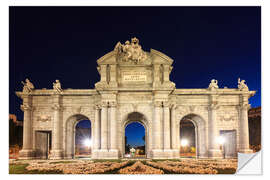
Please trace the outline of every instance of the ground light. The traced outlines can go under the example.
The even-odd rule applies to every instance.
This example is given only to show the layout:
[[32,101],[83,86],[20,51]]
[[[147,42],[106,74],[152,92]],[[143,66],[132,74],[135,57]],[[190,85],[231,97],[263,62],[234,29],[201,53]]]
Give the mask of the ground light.
[[88,148],[91,147],[92,144],[91,139],[85,139],[84,141],[84,145],[88,147]]
[[188,140],[184,139],[182,140],[181,141],[181,146],[185,147],[188,146]]
[[223,136],[219,136],[217,139],[217,141],[222,147],[223,153],[223,157],[225,160],[225,146],[224,145],[226,141],[224,137]]

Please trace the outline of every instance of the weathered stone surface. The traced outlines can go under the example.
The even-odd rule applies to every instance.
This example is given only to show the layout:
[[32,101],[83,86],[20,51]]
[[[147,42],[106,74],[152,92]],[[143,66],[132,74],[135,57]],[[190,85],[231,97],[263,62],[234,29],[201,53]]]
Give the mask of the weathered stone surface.
[[196,126],[196,149],[198,158],[222,158],[216,139],[220,134],[220,130],[236,130],[236,151],[243,152],[249,152],[249,141],[247,111],[249,107],[248,100],[256,91],[249,91],[244,81],[238,81],[238,87],[233,89],[225,88],[219,88],[217,80],[212,80],[208,88],[202,89],[175,89],[175,84],[168,79],[172,69],[173,60],[161,52],[152,49],[148,52],[143,51],[137,39],[132,39],[131,43],[127,42],[124,46],[118,42],[114,51],[110,52],[97,60],[100,77],[100,81],[95,84],[95,89],[62,89],[59,81],[54,82],[53,89],[36,89],[27,79],[22,92],[15,92],[23,101],[21,108],[24,112],[24,127],[23,148],[20,154],[20,158],[39,158],[35,153],[35,147],[39,140],[35,136],[35,132],[42,131],[52,132],[52,146],[51,159],[74,158],[74,128],[77,122],[83,119],[90,119],[92,127],[92,159],[112,159],[124,157],[124,141],[125,127],[128,123],[136,121],[141,122],[145,128],[146,154],[148,158],[178,158],[180,146],[180,120],[189,119]]

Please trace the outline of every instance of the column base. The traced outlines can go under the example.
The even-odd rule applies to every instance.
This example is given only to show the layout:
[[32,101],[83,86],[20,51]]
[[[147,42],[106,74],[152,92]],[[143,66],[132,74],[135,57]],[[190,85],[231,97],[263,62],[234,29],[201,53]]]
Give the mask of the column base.
[[21,149],[23,150],[19,151],[19,159],[35,159],[35,151],[33,150],[29,150]]
[[175,149],[167,149],[163,150],[155,149],[157,150],[152,150],[151,158],[154,159],[172,159],[179,158],[179,150]]
[[245,154],[253,153],[253,150],[249,149],[241,149],[240,148],[239,153],[247,153]]
[[63,155],[63,150],[52,150],[51,152],[50,159],[63,159],[64,158]]
[[104,149],[99,149],[101,150],[93,150],[92,155],[92,159],[119,159],[120,155],[119,150],[117,149],[112,149],[108,150]]
[[208,152],[209,159],[210,158],[215,159],[219,159],[223,158],[223,154],[221,150],[217,149],[210,149]]

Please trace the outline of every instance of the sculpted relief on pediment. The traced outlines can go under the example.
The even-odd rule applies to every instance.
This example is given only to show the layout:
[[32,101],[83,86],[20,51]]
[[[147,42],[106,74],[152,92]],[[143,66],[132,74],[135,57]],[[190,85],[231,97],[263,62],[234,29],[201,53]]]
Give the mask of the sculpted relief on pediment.
[[129,64],[147,64],[151,62],[149,61],[147,61],[148,56],[146,52],[142,50],[142,48],[140,44],[139,45],[139,40],[135,37],[131,39],[131,42],[127,40],[124,45],[119,42],[117,43],[114,49],[115,52],[116,50],[116,55],[118,60],[120,63]]

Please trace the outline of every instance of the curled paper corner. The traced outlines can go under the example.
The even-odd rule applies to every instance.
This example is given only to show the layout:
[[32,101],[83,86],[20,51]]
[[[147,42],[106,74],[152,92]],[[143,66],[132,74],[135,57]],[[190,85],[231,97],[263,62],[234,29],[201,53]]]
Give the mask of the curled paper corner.
[[256,174],[258,175],[262,174],[261,159],[261,151],[258,152],[249,154],[239,153],[238,154],[238,167],[236,173],[236,174],[243,175],[253,174],[256,175]]

